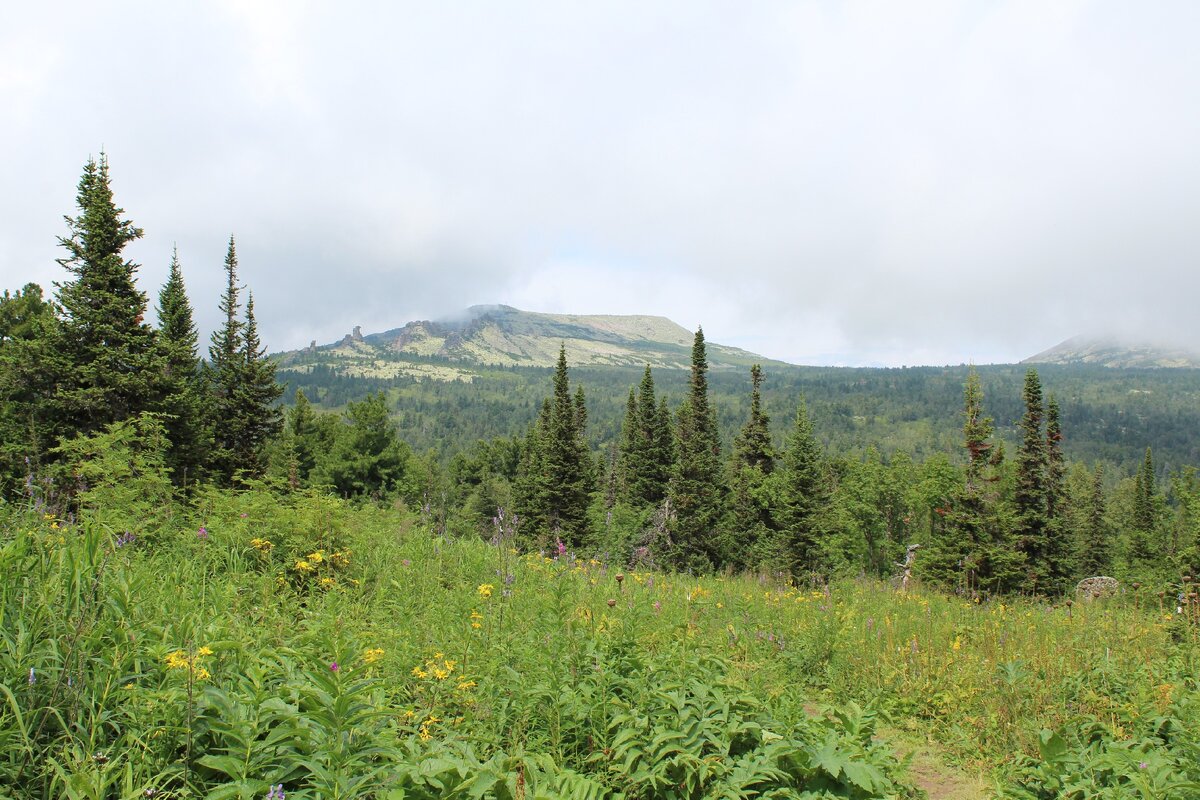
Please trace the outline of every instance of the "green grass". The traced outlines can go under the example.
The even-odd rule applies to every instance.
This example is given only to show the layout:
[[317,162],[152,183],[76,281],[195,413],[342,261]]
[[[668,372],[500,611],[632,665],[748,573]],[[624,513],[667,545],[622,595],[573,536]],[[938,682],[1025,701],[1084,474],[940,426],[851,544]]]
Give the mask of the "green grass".
[[[1068,607],[1026,602],[984,604],[855,581],[804,591],[751,577],[699,579],[625,571],[600,562],[515,553],[500,530],[499,544],[438,539],[404,510],[356,508],[326,496],[207,492],[189,507],[167,508],[150,521],[109,509],[73,523],[14,507],[0,511],[0,795],[26,798],[261,797],[281,783],[289,798],[562,797],[903,797],[921,794],[895,750],[922,740],[967,773],[985,772],[1009,796],[1193,797],[1200,751],[1195,621],[1158,608],[1158,596]],[[116,546],[127,529],[136,540]]]

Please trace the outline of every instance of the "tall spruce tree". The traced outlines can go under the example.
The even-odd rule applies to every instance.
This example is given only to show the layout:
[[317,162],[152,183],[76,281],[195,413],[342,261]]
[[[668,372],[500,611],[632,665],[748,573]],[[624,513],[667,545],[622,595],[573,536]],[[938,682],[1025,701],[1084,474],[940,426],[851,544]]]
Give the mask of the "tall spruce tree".
[[754,468],[764,475],[770,474],[773,470],[775,457],[769,426],[769,416],[762,410],[761,389],[763,378],[761,366],[755,363],[751,368],[751,401],[749,418],[735,439],[733,449],[733,460],[735,465]]
[[591,540],[587,513],[592,489],[592,462],[581,425],[586,425],[586,407],[581,389],[572,399],[564,344],[560,351],[553,380],[553,394],[543,402],[542,412],[527,437],[514,491],[518,514],[522,519],[522,533],[528,543],[545,547],[559,540],[570,547],[579,548]]
[[253,295],[248,293],[240,365],[241,376],[236,393],[238,410],[243,419],[241,440],[237,449],[238,467],[255,476],[261,475],[266,470],[265,449],[270,440],[279,433],[282,427],[282,411],[277,402],[285,389],[275,379],[275,362],[266,357],[267,348],[261,344],[254,313]]
[[792,430],[786,441],[782,459],[782,468],[775,472],[780,553],[784,560],[783,565],[797,582],[806,576],[814,575],[823,569],[822,538],[822,514],[829,502],[830,491],[822,449],[815,436],[804,400],[801,396]]
[[670,496],[675,515],[672,531],[672,552],[667,555],[667,562],[676,569],[692,572],[706,572],[723,563],[719,527],[724,507],[724,492],[720,455],[721,449],[715,413],[709,404],[707,375],[708,367],[703,330],[698,328],[693,344],[689,393],[678,413],[678,455],[677,468],[670,486]]
[[1067,529],[1066,510],[1064,506],[1066,465],[1062,447],[1063,435],[1060,418],[1060,408],[1055,396],[1049,396],[1046,409],[1046,513],[1047,526],[1046,547],[1044,558],[1046,575],[1044,579],[1047,594],[1060,594],[1065,591],[1073,571],[1071,563],[1073,551]]
[[70,235],[58,239],[68,255],[57,260],[72,276],[71,280],[56,285],[62,316],[56,348],[63,361],[64,372],[59,377],[53,405],[63,425],[61,433],[89,434],[157,407],[163,395],[154,332],[144,320],[147,296],[136,288],[137,265],[122,257],[125,246],[143,235],[114,203],[107,158],[102,152],[99,161],[88,159],[78,185],[77,200],[80,215],[66,218]]
[[237,417],[238,405],[238,390],[241,382],[244,340],[244,324],[239,317],[241,309],[237,271],[238,263],[234,238],[231,234],[224,263],[226,286],[219,303],[223,319],[221,326],[212,334],[206,373],[210,391],[209,406],[214,447],[209,460],[216,476],[224,483],[231,483],[238,467],[238,455],[242,434],[242,420]]
[[1147,447],[1143,461],[1135,477],[1134,490],[1132,524],[1128,536],[1128,560],[1130,570],[1138,577],[1146,575],[1152,568],[1157,559],[1155,542],[1156,518],[1155,500],[1157,493],[1156,481],[1151,448]]
[[762,374],[760,365],[754,364],[751,369],[750,416],[734,441],[733,451],[729,466],[729,511],[726,524],[726,539],[729,544],[733,565],[738,568],[745,568],[772,560],[768,545],[773,539],[773,522],[770,512],[769,494],[765,489],[767,479],[773,470],[776,456],[771,440],[768,415],[762,410],[761,396]]
[[1021,443],[1017,454],[1015,500],[1016,520],[1016,546],[1023,559],[1024,579],[1019,587],[1024,591],[1048,594],[1054,594],[1063,588],[1055,582],[1056,565],[1052,561],[1055,548],[1050,540],[1053,534],[1047,514],[1047,475],[1048,459],[1046,435],[1043,429],[1044,413],[1042,388],[1036,369],[1029,369],[1026,374],[1023,392],[1025,412],[1019,424]]
[[198,479],[210,444],[204,402],[204,392],[198,348],[198,334],[194,321],[192,307],[186,292],[177,250],[173,249],[168,278],[159,295],[157,314],[159,323],[158,340],[163,362],[165,393],[163,407],[167,414],[165,429],[170,445],[166,461],[176,485],[185,487]]
[[627,403],[625,420],[623,424],[619,464],[621,500],[633,507],[658,507],[666,497],[674,463],[673,434],[671,430],[669,409],[656,404],[655,389],[651,368],[647,365],[636,394],[632,388]]
[[275,364],[264,356],[266,352],[258,336],[252,296],[247,304],[245,320],[239,319],[240,303],[235,240],[231,235],[225,260],[226,286],[219,305],[224,318],[223,325],[213,333],[209,350],[208,377],[214,446],[212,461],[215,475],[225,484],[231,484],[236,476],[260,477],[265,469],[264,448],[271,437],[278,433],[282,425],[282,413],[276,403],[284,389],[275,381]]
[[1103,468],[1098,465],[1094,471],[1087,512],[1087,519],[1079,549],[1078,563],[1081,576],[1086,577],[1107,575],[1113,566],[1112,538],[1107,519],[1106,499],[1103,484]]

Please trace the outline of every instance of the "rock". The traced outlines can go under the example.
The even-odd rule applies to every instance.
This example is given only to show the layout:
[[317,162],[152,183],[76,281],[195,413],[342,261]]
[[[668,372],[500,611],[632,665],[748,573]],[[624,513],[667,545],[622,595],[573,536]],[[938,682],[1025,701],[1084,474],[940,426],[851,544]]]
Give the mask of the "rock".
[[1108,576],[1095,576],[1081,580],[1076,587],[1076,593],[1082,600],[1089,601],[1104,597],[1115,595],[1119,589],[1120,585],[1116,579]]

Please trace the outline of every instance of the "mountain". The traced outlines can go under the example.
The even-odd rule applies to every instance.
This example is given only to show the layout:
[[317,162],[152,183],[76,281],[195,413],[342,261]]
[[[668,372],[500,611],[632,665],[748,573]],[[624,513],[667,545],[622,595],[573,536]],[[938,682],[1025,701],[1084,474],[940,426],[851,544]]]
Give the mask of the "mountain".
[[1142,343],[1131,343],[1107,338],[1076,336],[1040,353],[1023,360],[1021,364],[1086,364],[1117,368],[1200,368],[1200,356],[1197,352],[1176,347],[1167,347]]
[[[357,327],[338,342],[279,355],[281,367],[301,371],[323,365],[355,377],[387,378],[405,375],[443,380],[470,380],[478,367],[553,367],[563,345],[571,367],[619,366],[639,368],[648,363],[655,369],[689,369],[694,333],[664,317],[635,315],[566,315],[529,312],[503,305],[473,306],[456,318],[411,322],[399,328],[364,336]],[[713,371],[747,367],[754,363],[784,365],[740,349],[707,342],[708,363]]]

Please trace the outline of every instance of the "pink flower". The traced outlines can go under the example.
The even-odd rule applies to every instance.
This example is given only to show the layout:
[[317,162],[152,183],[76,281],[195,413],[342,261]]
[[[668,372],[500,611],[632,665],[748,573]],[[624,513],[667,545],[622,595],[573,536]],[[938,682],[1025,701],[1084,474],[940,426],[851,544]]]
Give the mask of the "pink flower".
[[197,538],[204,540],[208,538],[208,532],[205,526],[201,526],[197,532]]
[[330,670],[335,673],[339,671],[340,668],[338,663],[335,661],[329,665]]

